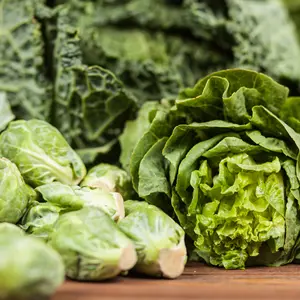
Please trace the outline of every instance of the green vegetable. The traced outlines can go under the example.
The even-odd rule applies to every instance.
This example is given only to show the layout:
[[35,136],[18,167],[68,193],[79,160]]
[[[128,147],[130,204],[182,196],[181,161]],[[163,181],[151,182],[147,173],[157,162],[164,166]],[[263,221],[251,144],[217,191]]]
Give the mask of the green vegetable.
[[58,221],[55,225],[54,230],[51,235],[49,243],[59,252],[63,259],[65,264],[67,276],[72,279],[87,281],[98,281],[115,277],[123,271],[131,269],[135,264],[137,259],[133,244],[117,227],[110,217],[104,213],[101,209],[93,207],[86,207],[78,211],[67,213],[60,217]]
[[11,122],[6,130],[0,135],[0,151],[3,156],[11,160],[16,164],[25,180],[29,184],[35,187],[44,184],[56,181],[71,185],[79,183],[86,174],[86,170],[84,165],[79,157],[71,148],[58,130],[46,122],[34,119],[27,121],[21,120]]
[[52,103],[51,90],[50,84],[46,77],[44,62],[44,44],[41,25],[34,16],[38,13],[42,1],[27,0],[21,1],[16,0],[8,1],[1,1],[0,10],[1,43],[0,44],[0,91],[5,92],[14,112],[18,118],[36,118],[45,119],[49,116]]
[[133,190],[130,177],[125,171],[113,165],[107,164],[102,163],[102,164],[97,165],[90,170],[89,171],[83,180],[80,185],[83,187],[87,187],[98,188],[105,190],[105,191],[116,192],[121,194],[125,200],[129,199],[133,194]]
[[47,201],[45,202],[34,202],[30,205],[20,223],[21,228],[23,229],[29,234],[42,238],[47,241],[53,229],[54,224],[56,223],[60,216],[67,212],[79,210],[84,207],[99,208],[109,215],[113,220],[117,221],[123,218],[125,213],[124,208],[123,199],[121,195],[117,193],[111,193],[98,189],[94,189],[86,187],[82,188],[75,186],[72,187],[56,182],[40,186],[36,190],[40,193],[41,197],[40,201]]
[[283,1],[287,7],[292,18],[295,23],[298,34],[298,37],[300,37],[300,18],[299,20],[300,12],[300,1],[298,0],[285,0]]
[[150,101],[144,103],[141,107],[138,112],[137,118],[134,120],[127,121],[123,132],[119,138],[121,149],[120,163],[121,163],[123,168],[128,172],[130,171],[130,159],[133,151],[138,141],[148,129],[151,123],[151,116],[153,117],[158,109],[163,109],[164,105],[156,101]]
[[15,117],[12,112],[8,101],[7,100],[6,93],[0,92],[0,131],[5,129],[9,122],[13,120]]
[[194,242],[197,254],[208,263],[230,269],[243,268],[247,265],[281,265],[292,261],[296,244],[300,231],[300,221],[298,217],[298,209],[300,178],[299,162],[300,136],[278,117],[287,97],[287,89],[264,75],[251,71],[236,69],[214,73],[202,79],[192,88],[187,89],[182,92],[174,107],[168,111],[158,110],[149,128],[140,140],[134,150],[131,161],[131,173],[134,187],[140,197],[160,207],[172,215],[174,212],[185,231]]
[[178,90],[185,86],[193,85],[200,78],[206,74],[216,70],[239,67],[261,71],[293,87],[299,83],[300,74],[299,70],[300,50],[293,25],[285,8],[280,0],[265,0],[261,1],[251,0],[244,1],[236,0],[213,1],[199,0],[188,0],[176,2],[156,0],[102,1],[87,1],[69,0],[68,3],[72,8],[70,15],[71,22],[83,32],[80,43],[83,54],[83,62],[89,65],[100,65],[114,72],[136,96],[140,103],[150,100],[157,100],[176,97]]
[[[0,9],[1,38],[0,53],[0,93],[4,93],[17,119],[38,119],[45,120],[59,129],[70,145],[90,167],[100,162],[117,163],[119,154],[118,140],[126,122],[134,117],[138,107],[149,100],[174,99],[181,88],[193,85],[200,78],[206,74],[216,70],[241,67],[262,71],[289,86],[293,94],[297,91],[300,75],[300,68],[296,62],[300,60],[300,49],[291,20],[280,0],[247,1],[233,0],[226,0],[215,2],[204,0],[189,0],[174,2],[157,0],[101,1],[82,1],[74,0],[64,1],[15,0],[3,2]],[[122,167],[127,168],[126,162]]]
[[110,192],[97,188],[81,187],[83,188],[74,187],[74,191],[77,196],[84,202],[84,207],[93,207],[101,209],[115,221],[121,220],[125,216],[124,206],[123,196],[119,193],[114,192]]
[[58,12],[56,21],[57,33],[54,43],[55,75],[55,92],[54,103],[55,107],[52,122],[62,133],[77,151],[83,159],[85,163],[93,163],[99,154],[107,152],[113,147],[124,123],[130,116],[135,106],[135,100],[125,88],[122,82],[117,79],[114,74],[109,71],[98,66],[91,66],[83,65],[79,42],[80,42],[77,30],[71,26],[69,18],[70,11],[66,6]]
[[96,188],[83,187],[81,188],[78,186],[69,186],[56,182],[52,183],[41,186],[36,189],[42,196],[43,200],[44,200],[59,207],[65,211],[71,211],[78,210],[86,206],[91,207],[99,207],[115,220],[117,220],[124,217],[124,209],[123,200],[122,196],[118,193],[113,193]]
[[84,65],[79,47],[80,40],[76,28],[72,27],[69,17],[69,7],[64,7],[53,9],[43,4],[47,1],[27,0],[21,2],[15,1],[4,1],[0,8],[0,22],[2,30],[2,39],[0,47],[0,93],[5,95],[14,113],[18,119],[29,119],[33,118],[45,120],[58,128],[73,148],[77,150],[86,163],[93,163],[99,155],[107,154],[115,145],[124,123],[131,116],[135,109],[135,99],[115,76],[112,72],[97,66]]
[[47,241],[51,232],[53,231],[53,227],[60,215],[70,211],[78,210],[84,207],[84,202],[76,195],[71,187],[57,182],[46,184],[36,188],[38,195],[35,200],[29,205],[25,214],[20,222],[20,227],[29,234],[43,239]]
[[119,226],[134,242],[138,256],[138,260],[135,269],[138,272],[153,276],[160,276],[168,278],[176,278],[182,274],[187,259],[184,238],[185,235],[183,229],[178,225],[168,216],[155,206],[143,202],[128,200],[125,204],[126,217],[118,223]]
[[42,199],[47,202],[56,205],[60,207],[66,211],[71,211],[80,209],[84,206],[84,202],[75,192],[73,188],[73,187],[65,185],[61,183],[57,182],[53,182],[53,183],[46,184],[38,187],[35,189],[42,195]]
[[16,299],[21,300],[46,299],[50,297],[64,280],[64,269],[62,261],[58,253],[42,242],[30,237],[21,235],[17,227],[14,232],[11,228],[8,232],[0,231],[0,255],[1,259],[0,270],[0,300],[7,300]]
[[25,183],[17,167],[12,162],[5,158],[0,158],[0,217],[0,222],[17,223],[21,217],[22,217],[26,210],[28,203],[31,199],[31,192],[28,187]]
[[24,235],[24,231],[22,229],[15,225],[10,223],[2,222],[4,223],[0,223],[0,235],[5,234],[15,234]]
[[300,134],[300,97],[291,97],[289,98],[288,98],[284,105],[280,114],[281,118],[290,126],[296,131]]
[[35,237],[40,238],[47,242],[49,238],[50,233],[53,231],[53,227],[59,218],[60,215],[66,212],[62,207],[49,203],[40,203],[36,202],[29,206],[27,211],[21,220],[19,225],[26,233]]

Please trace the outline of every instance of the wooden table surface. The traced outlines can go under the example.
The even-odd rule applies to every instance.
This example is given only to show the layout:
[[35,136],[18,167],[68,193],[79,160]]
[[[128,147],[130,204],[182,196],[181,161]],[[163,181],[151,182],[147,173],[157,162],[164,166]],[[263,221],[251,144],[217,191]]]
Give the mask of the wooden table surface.
[[274,268],[250,268],[246,270],[226,270],[210,267],[200,264],[191,264],[186,267],[184,274],[179,278],[175,280],[169,280],[119,277],[113,281],[98,283],[80,283],[68,281],[60,288],[52,300],[131,300],[135,299],[146,300],[160,300],[165,299],[169,300],[202,299],[246,300],[253,299],[258,300],[262,299],[267,300],[300,300],[300,265],[291,265]]

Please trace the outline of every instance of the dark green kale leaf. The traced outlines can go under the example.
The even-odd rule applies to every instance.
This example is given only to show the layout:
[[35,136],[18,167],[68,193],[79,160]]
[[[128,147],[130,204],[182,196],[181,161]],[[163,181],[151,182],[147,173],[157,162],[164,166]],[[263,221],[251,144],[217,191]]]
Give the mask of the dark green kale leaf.
[[[113,71],[136,96],[140,103],[150,100],[155,100],[163,98],[171,98],[177,95],[179,89],[187,85],[193,85],[198,78],[213,70],[226,68],[230,66],[227,62],[231,60],[229,52],[218,49],[205,39],[198,41],[188,33],[182,35],[181,29],[177,31],[168,31],[172,28],[183,26],[188,22],[189,16],[186,9],[175,7],[173,13],[169,6],[160,1],[127,1],[122,4],[109,1],[81,2],[75,0],[70,1],[72,22],[83,33],[81,37],[81,48],[83,52],[83,62],[89,65],[100,65]],[[165,18],[168,14],[172,15],[167,19]],[[156,14],[149,15],[153,10]],[[179,21],[178,26],[173,23]],[[204,36],[209,34],[205,31]],[[195,30],[200,34],[199,29]],[[161,22],[165,20],[166,24]]]
[[205,74],[210,70],[217,68],[224,68],[227,66],[223,56],[209,48],[205,43],[200,47],[193,41],[176,36],[167,35],[162,32],[156,32],[152,33],[146,30],[134,29],[122,29],[114,27],[106,27],[95,30],[86,30],[81,42],[83,53],[84,61],[90,65],[98,64],[112,70],[136,96],[140,103],[150,100],[155,100],[163,98],[171,98],[175,96],[180,88],[194,83],[196,79]]
[[293,20],[295,24],[297,29],[298,37],[300,37],[300,1],[298,0],[284,0],[284,2],[286,5]]
[[69,11],[66,7],[58,11],[57,24],[57,34],[55,42],[54,51],[55,80],[54,87],[54,107],[53,111],[52,122],[62,133],[83,158],[86,163],[90,163],[94,161],[99,153],[104,153],[109,151],[115,143],[120,134],[126,120],[130,118],[135,106],[135,98],[126,90],[121,82],[109,71],[98,66],[94,66],[88,67],[82,63],[79,41],[77,30],[70,26],[68,17]]
[[36,17],[37,9],[42,5],[42,1],[24,0],[25,1],[9,0],[3,0],[0,4],[0,91],[6,93],[6,96],[15,114],[19,118],[32,118],[47,119],[49,115],[52,102],[51,89],[51,85],[45,76],[44,61],[44,45],[41,26]]
[[220,0],[216,1],[198,0],[186,0],[173,2],[160,0],[144,0],[110,1],[104,0],[86,1],[70,0],[66,2],[72,7],[71,14],[72,22],[83,33],[81,39],[81,47],[83,54],[83,62],[89,65],[100,65],[113,71],[137,97],[140,103],[150,100],[176,97],[178,90],[185,86],[191,86],[200,78],[213,71],[229,68],[240,67],[257,70],[265,73],[294,89],[299,83],[300,77],[300,69],[296,61],[300,62],[300,50],[293,25],[285,8],[279,0]]
[[233,48],[234,58],[234,66],[243,67],[265,72],[276,80],[283,80],[286,82],[299,82],[300,74],[300,50],[298,42],[296,38],[294,27],[281,1],[268,0],[260,1],[253,1],[227,0],[228,6],[228,10],[231,21],[228,25],[229,30],[232,32],[236,43]]

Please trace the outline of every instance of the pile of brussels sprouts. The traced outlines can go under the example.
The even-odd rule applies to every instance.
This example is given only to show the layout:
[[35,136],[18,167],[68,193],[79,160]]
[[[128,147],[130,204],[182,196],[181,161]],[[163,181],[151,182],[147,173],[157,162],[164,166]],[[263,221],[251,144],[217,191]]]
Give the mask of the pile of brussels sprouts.
[[187,257],[183,229],[158,208],[145,202],[135,201],[130,179],[127,173],[115,166],[104,164],[97,165],[87,172],[85,166],[77,154],[68,144],[59,131],[46,122],[38,120],[19,120],[11,122],[5,131],[0,136],[0,248],[0,299],[44,299],[53,294],[65,278],[83,281],[99,281],[112,278],[120,274],[124,275],[131,270],[135,272],[157,277],[176,278],[183,272]]

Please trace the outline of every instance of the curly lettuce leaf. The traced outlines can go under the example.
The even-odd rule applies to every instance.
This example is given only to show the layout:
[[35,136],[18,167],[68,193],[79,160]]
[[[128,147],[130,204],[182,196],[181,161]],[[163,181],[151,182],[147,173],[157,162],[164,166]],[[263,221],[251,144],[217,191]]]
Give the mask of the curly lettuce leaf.
[[160,106],[160,103],[155,101],[150,101],[144,103],[139,110],[137,116],[136,120],[131,120],[126,122],[124,129],[122,133],[119,137],[120,144],[121,148],[120,162],[123,168],[128,172],[130,168],[130,160],[133,150],[136,146],[137,142],[147,130],[151,124],[150,114],[155,113]]
[[230,269],[235,268],[244,268],[248,265],[281,265],[293,261],[297,249],[296,245],[300,231],[298,216],[299,212],[300,156],[300,135],[278,117],[287,98],[288,90],[266,76],[252,71],[235,69],[214,73],[199,81],[194,88],[184,90],[175,104],[171,109],[157,111],[148,129],[140,139],[132,154],[131,165],[131,174],[136,191],[141,198],[160,207],[173,216],[173,212],[187,234],[194,242],[194,252],[208,263]]
[[296,131],[300,134],[300,97],[291,97],[289,98],[288,98],[284,105],[280,114],[280,117],[290,126]]
[[178,106],[194,107],[195,111],[193,116],[193,120],[202,120],[206,118],[220,118],[237,122],[247,122],[249,115],[253,106],[258,105],[263,105],[271,111],[278,115],[289,93],[289,89],[278,83],[268,76],[264,74],[244,69],[233,69],[215,72],[198,81],[193,88],[187,88],[181,91]]

